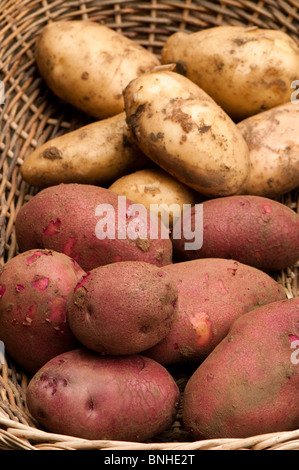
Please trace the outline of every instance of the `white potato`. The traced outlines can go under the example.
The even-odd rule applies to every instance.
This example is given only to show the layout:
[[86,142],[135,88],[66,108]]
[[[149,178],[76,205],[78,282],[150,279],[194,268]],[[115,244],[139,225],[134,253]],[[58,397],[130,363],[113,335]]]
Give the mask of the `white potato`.
[[244,194],[253,194],[273,198],[284,194],[298,187],[299,185],[299,104],[289,102],[245,119],[237,125],[249,147],[250,169],[249,177],[240,192]]
[[36,149],[26,157],[21,168],[21,173],[24,180],[32,186],[45,187],[62,183],[84,183],[105,186],[129,172],[146,167],[151,161],[141,152],[132,139],[131,133],[126,124],[125,112],[112,117],[94,122],[49,140]]
[[206,29],[193,33],[177,32],[170,36],[163,47],[161,60],[163,64],[170,62],[176,63],[179,71],[203,89],[235,120],[242,120],[254,114],[290,101],[292,83],[299,78],[299,46],[290,36],[283,31],[250,27],[224,25]]
[[104,25],[91,21],[84,20],[64,21],[51,22],[42,30],[36,45],[36,61],[40,72],[47,84],[58,97],[90,115],[98,119],[106,118],[122,112],[124,108],[122,92],[124,87],[134,78],[160,64],[159,60],[155,55],[132,40]]
[[109,189],[139,204],[143,205],[161,218],[170,228],[173,224],[173,221],[183,213],[184,205],[188,205],[192,206],[202,200],[202,196],[190,188],[181,183],[169,174],[160,168],[143,169],[121,177],[112,184]]
[[213,196],[221,196],[235,194],[244,183],[249,173],[249,151],[246,143],[236,125],[226,113],[202,90],[188,79],[175,72],[162,70],[145,74],[131,81],[124,91],[125,107],[128,125],[136,142],[143,152],[158,165],[181,182],[204,195]]

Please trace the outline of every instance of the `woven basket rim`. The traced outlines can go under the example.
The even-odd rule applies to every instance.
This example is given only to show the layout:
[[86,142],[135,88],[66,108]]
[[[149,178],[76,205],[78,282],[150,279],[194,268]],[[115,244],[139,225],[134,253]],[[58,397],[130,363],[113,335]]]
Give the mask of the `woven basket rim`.
[[[36,450],[56,449],[73,450],[98,450],[102,449],[109,450],[173,450],[177,451],[182,450],[269,450],[298,450],[299,436],[299,430],[287,431],[271,433],[267,433],[244,438],[226,438],[208,439],[189,442],[159,442],[143,443],[127,441],[105,440],[91,440],[40,430],[36,430],[29,426],[0,416],[0,424],[6,426],[10,435],[7,439],[11,438],[21,449]],[[23,441],[29,439],[37,444],[34,445]]]
[[[0,7],[0,80],[4,82],[7,98],[0,108],[1,137],[0,142],[0,193],[1,203],[0,226],[0,267],[17,253],[17,247],[14,229],[15,216],[20,208],[36,191],[21,180],[19,169],[27,155],[46,140],[89,122],[89,118],[67,106],[59,113],[60,101],[53,97],[37,73],[34,58],[34,45],[41,28],[48,22],[63,19],[86,19],[106,24],[159,55],[161,48],[169,34],[182,30],[190,32],[200,29],[226,24],[279,29],[286,32],[299,44],[299,0],[266,0],[257,2],[250,0],[172,0],[166,1],[150,0],[141,2],[121,0],[66,0],[2,0]],[[259,450],[299,450],[299,430],[269,433],[241,439],[220,438],[193,441],[181,434],[179,439],[141,443],[104,440],[87,440],[64,435],[59,435],[40,429],[27,412],[24,394],[29,378],[9,358],[5,358],[5,364],[0,367],[0,449],[45,450],[49,449],[172,450],[238,450],[242,449]],[[299,295],[299,261],[296,265],[276,274],[277,279],[284,287],[288,298]],[[290,193],[282,196],[281,201],[299,213],[299,187]]]

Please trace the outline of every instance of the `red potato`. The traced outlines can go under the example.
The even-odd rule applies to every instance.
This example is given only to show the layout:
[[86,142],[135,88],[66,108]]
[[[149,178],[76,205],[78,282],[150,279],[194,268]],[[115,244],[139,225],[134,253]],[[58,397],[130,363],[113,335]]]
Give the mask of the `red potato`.
[[[239,195],[224,198],[212,199],[203,202],[203,227],[198,228],[203,231],[203,243],[200,249],[186,250],[184,237],[173,239],[174,253],[181,260],[204,258],[222,258],[233,259],[268,272],[283,269],[294,265],[299,259],[299,215],[289,207],[276,201],[259,196],[247,195]],[[191,210],[191,227],[193,232],[195,227],[195,206]],[[192,239],[187,241],[192,244]]]
[[143,441],[152,437],[167,429],[172,423],[177,413],[180,395],[178,387],[173,378],[164,367],[148,358],[138,355],[133,355],[117,357],[113,356],[102,356],[86,349],[78,349],[58,356],[50,361],[37,372],[30,382],[27,389],[27,404],[30,412],[40,424],[52,432],[88,439],[107,439],[131,441]]
[[16,217],[16,235],[18,244],[21,251],[25,251],[37,247],[50,249],[67,254],[77,261],[84,270],[88,271],[96,267],[119,261],[125,261],[138,260],[161,266],[172,262],[172,244],[168,234],[157,233],[157,237],[151,237],[151,224],[152,216],[146,209],[138,216],[134,203],[126,198],[119,204],[118,195],[107,189],[92,185],[71,183],[58,185],[46,188],[39,192],[20,209]]
[[25,252],[14,257],[5,264],[0,273],[0,338],[4,343],[6,350],[17,363],[31,373],[34,373],[51,358],[61,353],[75,348],[80,344],[71,331],[69,325],[67,317],[67,299],[81,277],[86,274],[76,262],[66,255],[48,250],[40,250],[36,249]]
[[67,311],[70,328],[81,344],[97,352],[104,354],[118,355],[139,353],[161,341],[169,332],[177,312],[177,305],[178,291],[176,282],[166,273],[156,266],[144,262],[133,261],[115,263],[93,269],[80,281],[69,298]]
[[158,344],[147,350],[143,354],[165,365],[183,362],[197,362],[203,360],[225,336],[232,324],[238,317],[255,308],[268,303],[284,299],[286,295],[282,286],[264,272],[233,260],[211,258],[189,261],[165,266],[162,270],[167,273],[176,281],[178,288],[178,313],[168,335]]
[[262,434],[294,430],[299,428],[299,404],[298,400],[299,376],[298,346],[299,342],[299,297],[271,303],[244,315],[235,322],[224,339],[195,371],[186,385],[183,397],[183,421],[186,427],[191,430],[194,439],[211,438],[243,438]]

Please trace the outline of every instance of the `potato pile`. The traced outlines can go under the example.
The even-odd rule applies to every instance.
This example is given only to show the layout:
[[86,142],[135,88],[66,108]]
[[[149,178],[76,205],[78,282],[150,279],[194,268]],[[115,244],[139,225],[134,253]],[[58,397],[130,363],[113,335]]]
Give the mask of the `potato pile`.
[[[244,437],[299,428],[299,368],[296,349],[299,343],[299,298],[290,298],[275,276],[277,271],[295,266],[299,259],[299,215],[277,199],[299,186],[299,107],[292,99],[293,82],[299,78],[299,47],[284,32],[232,26],[216,27],[190,34],[176,32],[167,39],[159,58],[119,33],[93,21],[55,21],[45,27],[36,43],[36,63],[40,74],[58,99],[86,113],[94,122],[46,142],[27,156],[20,170],[24,181],[39,190],[17,213],[15,229],[19,253],[7,262],[0,273],[0,337],[9,355],[31,375],[26,395],[29,412],[47,431],[92,439],[146,441],[168,429],[175,420],[181,402],[182,422],[194,439]],[[172,371],[172,366],[188,364],[196,367],[181,394]]]

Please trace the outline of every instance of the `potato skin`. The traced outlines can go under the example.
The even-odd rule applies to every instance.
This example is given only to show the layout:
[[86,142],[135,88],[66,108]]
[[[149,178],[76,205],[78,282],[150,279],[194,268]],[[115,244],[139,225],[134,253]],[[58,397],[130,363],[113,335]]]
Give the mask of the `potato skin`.
[[[76,260],[84,270],[88,271],[98,266],[120,261],[140,260],[161,266],[172,262],[172,244],[170,238],[163,238],[163,234],[157,238],[150,238],[150,222],[148,213],[141,219],[148,231],[146,238],[138,237],[134,240],[129,232],[131,224],[135,225],[136,214],[130,210],[133,203],[127,199],[124,204],[126,215],[124,238],[121,238],[118,222],[119,207],[117,195],[108,189],[92,185],[72,183],[68,184],[61,184],[43,189],[22,206],[16,217],[16,235],[19,248],[22,252],[35,247],[47,248],[64,253]],[[97,226],[103,221],[112,227],[115,222],[115,238],[107,237],[102,239],[96,234]],[[102,204],[109,204],[107,216],[96,216],[96,208]]]
[[78,283],[68,300],[68,320],[72,331],[83,346],[102,354],[119,355],[139,353],[161,341],[169,332],[177,313],[177,307],[178,291],[176,282],[166,273],[156,266],[144,262],[132,261],[111,264],[93,269]]
[[12,258],[4,265],[0,273],[0,339],[4,342],[6,350],[18,364],[32,374],[49,360],[59,354],[78,347],[79,343],[70,329],[67,317],[67,300],[80,278],[86,274],[76,262],[64,254],[48,250],[33,249]]
[[244,315],[235,322],[227,335],[223,340],[193,374],[186,385],[183,398],[183,421],[186,427],[191,429],[194,439],[211,438],[244,438],[256,435],[293,430],[299,428],[299,408],[298,404],[299,370],[298,360],[292,360],[293,347],[292,343],[299,340],[299,297],[271,303]]
[[223,110],[201,89],[188,79],[172,71],[162,70],[145,74],[131,81],[124,91],[125,108],[128,125],[132,132],[136,142],[143,152],[159,166],[181,182],[208,197],[217,196],[224,196],[236,193],[244,183],[249,174],[249,152],[247,144],[235,124]]
[[87,125],[73,131],[51,139],[44,143],[26,157],[21,167],[22,178],[30,185],[40,187],[45,187],[62,183],[70,183],[91,184],[103,186],[109,185],[122,176],[133,171],[149,166],[152,162],[140,151],[133,141],[125,120],[125,112]]
[[178,263],[163,267],[162,271],[166,272],[176,281],[178,288],[178,312],[170,331],[166,337],[160,343],[146,351],[142,353],[164,365],[186,362],[198,362],[203,360],[217,345],[225,337],[234,321],[240,316],[253,309],[262,305],[285,299],[286,295],[282,286],[267,274],[255,268],[245,265],[233,260],[206,258]]
[[[201,195],[195,191],[181,183],[166,172],[160,168],[145,168],[130,174],[125,175],[113,182],[109,189],[120,195],[126,196],[128,199],[144,205],[147,209],[152,211],[164,220],[164,216],[169,227],[172,227],[174,219],[181,216],[184,204],[194,205],[202,199]],[[163,209],[166,211],[165,216]],[[158,204],[158,207],[153,207]]]
[[[242,263],[247,264],[268,272],[283,269],[293,265],[299,260],[299,215],[289,207],[272,199],[251,195],[236,195],[225,198],[212,199],[203,202],[203,246],[198,250],[184,250],[185,243],[184,236],[180,239],[173,239],[174,253],[179,259],[184,260],[210,257],[234,259]],[[191,226],[193,231],[195,226],[194,219],[194,208],[191,212]]]
[[102,356],[86,349],[79,349],[60,355],[47,363],[31,380],[27,389],[27,404],[31,414],[45,427],[50,431],[88,439],[107,439],[131,441],[144,441],[165,430],[173,421],[176,415],[180,396],[177,384],[167,370],[158,363],[140,355],[133,355],[118,357]]
[[90,21],[79,20],[75,21],[56,21],[44,27],[37,41],[35,55],[38,68],[40,73],[51,90],[61,99],[99,120],[115,115],[124,111],[122,92],[125,86],[134,78],[143,73],[151,70],[160,63],[156,56],[133,41],[104,25]]
[[250,171],[249,176],[243,187],[240,191],[240,194],[250,194],[273,198],[280,196],[297,188],[299,180],[299,107],[293,103],[289,102],[258,114],[241,121],[237,125],[249,147]]
[[299,47],[292,38],[282,31],[276,30],[225,25],[206,29],[190,34],[179,32],[175,33],[168,38],[162,50],[162,63],[178,63],[179,70],[203,89],[222,107],[227,114],[237,121],[287,102],[291,100],[291,83],[299,77]]

